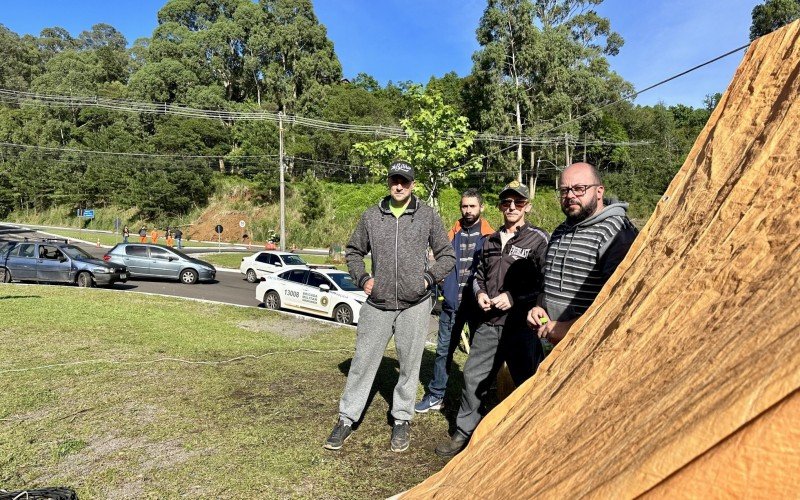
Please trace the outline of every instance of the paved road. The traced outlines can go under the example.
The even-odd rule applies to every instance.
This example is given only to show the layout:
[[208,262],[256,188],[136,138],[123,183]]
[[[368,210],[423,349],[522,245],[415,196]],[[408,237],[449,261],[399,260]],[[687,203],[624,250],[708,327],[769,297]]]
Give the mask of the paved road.
[[[200,283],[193,285],[185,285],[175,281],[154,279],[140,279],[130,280],[123,284],[119,283],[114,285],[115,289],[152,293],[209,300],[247,306],[256,306],[260,303],[255,299],[255,284],[248,283],[240,273],[218,272],[216,281],[209,283]],[[33,238],[42,237],[34,231],[27,231],[7,226],[0,225],[0,238],[11,239]],[[90,245],[77,244],[82,248],[94,256],[101,258],[107,249],[100,248]],[[188,254],[192,249],[186,249]]]
[[[225,303],[246,306],[257,307],[261,304],[255,297],[256,284],[247,283],[242,274],[234,272],[217,271],[215,282],[185,285],[176,281],[138,278],[114,285],[114,289],[158,294],[181,297],[215,301]],[[20,229],[10,226],[0,225],[0,239],[17,239],[43,237],[35,231]],[[100,259],[107,249],[99,248],[92,245],[77,244],[82,248]],[[437,319],[432,316],[429,325],[429,339],[435,341],[435,333],[438,328]],[[183,248],[184,253],[198,253],[203,251],[190,248]]]

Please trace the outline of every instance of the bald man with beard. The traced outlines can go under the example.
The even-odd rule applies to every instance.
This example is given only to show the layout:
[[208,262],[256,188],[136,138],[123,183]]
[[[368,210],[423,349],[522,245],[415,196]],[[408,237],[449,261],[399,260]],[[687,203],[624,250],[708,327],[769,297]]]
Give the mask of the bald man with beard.
[[528,322],[531,327],[536,329],[539,337],[556,344],[565,336],[570,327],[591,305],[603,286],[625,256],[638,232],[626,215],[628,203],[613,203],[606,205],[603,197],[605,189],[597,169],[589,163],[575,163],[564,170],[560,178],[558,194],[562,211],[567,219],[553,231],[548,247],[544,270],[544,293],[539,296],[538,305],[529,311]]

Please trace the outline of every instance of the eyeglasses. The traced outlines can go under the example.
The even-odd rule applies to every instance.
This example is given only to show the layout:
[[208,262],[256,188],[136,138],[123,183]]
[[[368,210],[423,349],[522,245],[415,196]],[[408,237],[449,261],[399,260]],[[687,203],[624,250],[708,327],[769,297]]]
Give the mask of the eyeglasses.
[[513,205],[518,209],[522,209],[526,207],[528,203],[528,200],[521,199],[521,200],[508,199],[504,199],[500,201],[499,205],[502,210],[507,210]]
[[600,186],[602,184],[579,185],[581,184],[568,187],[563,187],[558,189],[559,197],[566,197],[571,190],[574,194],[574,195],[578,197],[583,196],[586,192],[588,188]]

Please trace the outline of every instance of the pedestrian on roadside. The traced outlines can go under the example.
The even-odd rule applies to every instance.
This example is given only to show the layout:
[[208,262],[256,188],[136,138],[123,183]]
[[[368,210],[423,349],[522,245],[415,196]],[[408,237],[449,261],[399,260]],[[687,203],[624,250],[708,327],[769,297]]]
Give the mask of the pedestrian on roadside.
[[182,248],[182,237],[183,233],[179,227],[175,227],[177,228],[174,231],[174,237],[177,244],[177,248],[180,249]]
[[158,232],[156,227],[154,225],[154,227],[151,233],[151,238],[153,244],[157,243],[158,239]]
[[128,243],[128,240],[130,235],[130,231],[128,225],[125,225],[122,232],[123,239],[123,243]]
[[608,203],[603,198],[604,188],[599,172],[593,165],[586,163],[574,163],[561,173],[559,185],[559,197],[561,208],[567,219],[554,230],[547,253],[544,271],[544,291],[539,298],[538,305],[530,310],[528,317],[529,324],[536,329],[539,337],[555,344],[564,337],[573,323],[584,314],[627,253],[639,232],[626,215],[628,203]]
[[[413,417],[421,360],[426,340],[428,320],[432,306],[430,287],[438,283],[454,268],[455,255],[438,214],[412,194],[414,183],[414,168],[407,163],[395,160],[389,167],[387,178],[389,195],[363,213],[347,246],[345,254],[350,275],[369,297],[362,307],[356,333],[356,345],[343,394],[340,400],[338,420],[324,445],[325,449],[338,450],[351,434],[353,425],[361,420],[377,372],[390,339],[394,335],[399,365],[399,378],[393,393],[391,413],[393,420],[390,448],[393,452],[404,452],[410,445],[410,421]],[[366,272],[364,258],[371,253],[372,274]],[[427,248],[432,248],[434,261],[428,262]]]
[[172,231],[168,225],[165,230],[165,240],[167,245],[171,247],[172,247],[174,243],[172,235]]
[[483,198],[479,191],[473,188],[469,188],[461,194],[460,208],[462,216],[447,234],[455,252],[456,262],[455,268],[447,275],[442,286],[443,300],[439,321],[436,355],[434,361],[433,376],[421,401],[415,405],[415,412],[420,413],[442,409],[451,365],[454,353],[465,324],[469,327],[471,338],[478,326],[478,309],[472,289],[472,283],[477,263],[475,256],[480,253],[486,237],[495,232],[481,215],[484,211]]
[[142,225],[142,226],[139,231],[140,241],[140,243],[146,243],[147,241],[147,231],[145,225]]
[[541,287],[549,234],[524,219],[531,209],[528,188],[513,180],[499,194],[499,207],[503,214],[504,224],[502,228],[488,237],[484,243],[475,275],[473,290],[482,314],[481,324],[475,333],[464,369],[464,383],[455,431],[450,439],[435,448],[435,454],[444,457],[453,457],[464,448],[483,416],[491,384],[503,362],[507,364],[514,383],[518,386],[533,375],[544,358],[542,345],[535,333],[527,324],[527,313],[534,304]]

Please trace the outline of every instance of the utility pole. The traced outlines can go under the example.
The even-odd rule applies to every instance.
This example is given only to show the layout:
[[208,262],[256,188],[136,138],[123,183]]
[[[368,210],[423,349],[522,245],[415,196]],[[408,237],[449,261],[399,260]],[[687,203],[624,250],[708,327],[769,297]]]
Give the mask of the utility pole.
[[565,156],[566,166],[568,166],[571,164],[569,146],[569,137],[568,133],[565,133]]
[[538,180],[539,162],[535,162],[535,154],[533,148],[531,148],[530,155],[530,167],[534,172],[532,177],[529,181],[530,187],[529,189],[530,193],[530,199],[533,200],[535,196],[537,180]]
[[285,252],[286,246],[285,215],[285,191],[284,168],[284,149],[283,126],[283,122],[282,120],[283,114],[280,110],[278,114],[279,120],[279,161],[280,205],[280,250]]
[[585,163],[587,160],[587,136],[585,131],[584,135],[583,154],[583,162]]

